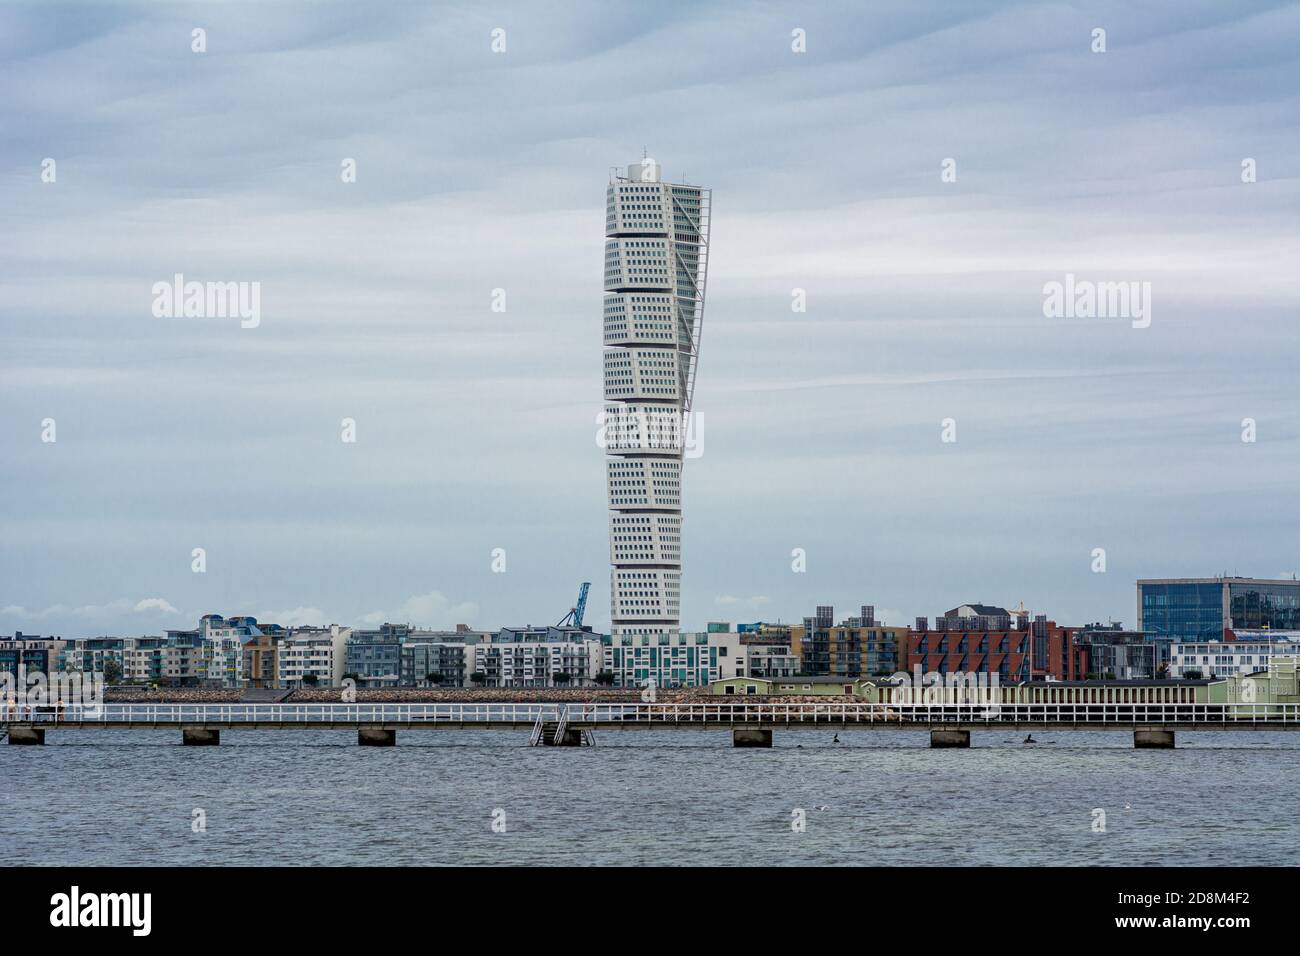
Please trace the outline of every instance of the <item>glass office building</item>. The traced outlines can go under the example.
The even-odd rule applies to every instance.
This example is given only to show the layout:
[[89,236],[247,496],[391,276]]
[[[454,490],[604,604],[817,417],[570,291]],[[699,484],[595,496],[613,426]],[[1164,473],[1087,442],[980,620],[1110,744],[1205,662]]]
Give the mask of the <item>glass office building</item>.
[[1188,642],[1223,639],[1225,629],[1278,630],[1300,630],[1300,581],[1220,577],[1222,578],[1138,580],[1137,585],[1138,630],[1147,632],[1152,639]]
[[1300,581],[1254,581],[1242,582],[1229,580],[1228,584],[1231,627],[1238,629],[1300,630]]

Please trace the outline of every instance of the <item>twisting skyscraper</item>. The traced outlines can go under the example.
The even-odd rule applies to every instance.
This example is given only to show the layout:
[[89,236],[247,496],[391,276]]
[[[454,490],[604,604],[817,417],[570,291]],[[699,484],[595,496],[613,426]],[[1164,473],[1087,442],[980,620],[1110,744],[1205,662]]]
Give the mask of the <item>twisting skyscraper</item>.
[[678,633],[680,627],[682,492],[683,458],[697,455],[699,427],[689,420],[704,310],[711,191],[697,186],[661,182],[658,163],[647,158],[612,176],[607,192],[604,286],[604,357],[605,437],[611,556],[611,628],[615,648]]

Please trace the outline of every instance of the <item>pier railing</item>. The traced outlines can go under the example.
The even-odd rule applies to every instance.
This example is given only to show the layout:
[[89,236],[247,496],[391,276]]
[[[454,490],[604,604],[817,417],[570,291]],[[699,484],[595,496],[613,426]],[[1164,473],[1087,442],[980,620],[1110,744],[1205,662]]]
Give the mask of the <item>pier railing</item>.
[[859,702],[787,703],[759,701],[721,701],[678,703],[490,703],[472,702],[398,703],[106,703],[97,708],[85,706],[39,707],[0,705],[0,723],[44,725],[73,724],[100,726],[182,725],[263,726],[288,725],[503,725],[532,727],[543,721],[582,727],[605,726],[740,725],[755,723],[798,726],[824,723],[872,725],[1015,724],[1065,724],[1119,727],[1170,723],[1233,727],[1261,723],[1300,726],[1300,703],[1209,704],[1179,703],[900,704]]

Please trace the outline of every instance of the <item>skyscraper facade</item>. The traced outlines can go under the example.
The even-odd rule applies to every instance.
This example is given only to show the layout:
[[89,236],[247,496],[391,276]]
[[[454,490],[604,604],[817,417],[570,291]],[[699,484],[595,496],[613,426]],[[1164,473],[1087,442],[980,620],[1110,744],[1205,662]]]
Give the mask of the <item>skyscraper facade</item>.
[[703,319],[711,195],[707,188],[662,182],[657,162],[645,159],[611,175],[607,191],[604,274],[604,444],[606,457],[611,563],[611,635],[614,646],[657,646],[680,631],[682,472],[685,458],[695,456],[691,407]]

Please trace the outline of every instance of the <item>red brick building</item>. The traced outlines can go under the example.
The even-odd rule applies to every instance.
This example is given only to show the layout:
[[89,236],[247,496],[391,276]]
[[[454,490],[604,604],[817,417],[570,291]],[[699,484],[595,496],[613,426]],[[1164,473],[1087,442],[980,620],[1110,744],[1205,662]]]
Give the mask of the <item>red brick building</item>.
[[922,619],[908,632],[905,668],[910,672],[919,668],[921,672],[997,674],[999,682],[1006,683],[1051,677],[1060,680],[1084,680],[1088,672],[1086,650],[1075,643],[1075,629],[1041,618],[1031,623],[1022,620],[1014,622],[1017,626],[993,629],[965,629],[958,621],[941,618],[937,620],[935,629],[928,628]]

